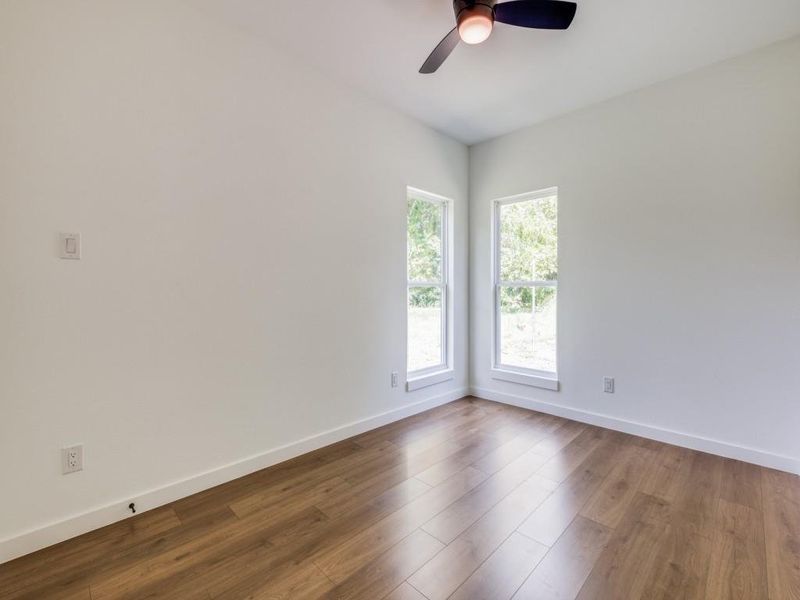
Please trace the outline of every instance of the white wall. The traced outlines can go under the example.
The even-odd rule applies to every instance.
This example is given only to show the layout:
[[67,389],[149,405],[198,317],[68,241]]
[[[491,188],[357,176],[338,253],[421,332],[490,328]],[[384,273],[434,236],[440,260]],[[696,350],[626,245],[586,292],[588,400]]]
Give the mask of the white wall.
[[[105,2],[17,1],[3,3],[0,34],[0,449],[0,559],[124,516],[130,498],[346,424],[425,401],[440,402],[463,395],[467,385],[467,149],[276,52],[259,40],[213,21],[176,1]],[[390,388],[390,372],[405,370],[405,192],[407,183],[455,199],[455,380],[412,393]],[[141,497],[142,508],[314,446],[313,441]],[[77,475],[61,476],[59,448],[76,443],[85,443],[86,469]],[[82,261],[58,260],[55,241],[58,231],[79,231],[83,237]],[[368,422],[368,426],[420,409],[429,403]],[[38,534],[19,535],[66,520]]]
[[[791,469],[800,469],[800,177],[800,38],[472,147],[470,240],[471,379],[478,394]],[[556,392],[493,380],[490,376],[492,300],[490,256],[490,207],[492,199],[551,186],[560,187],[559,373],[562,389]],[[602,394],[602,376],[616,376],[617,394]]]

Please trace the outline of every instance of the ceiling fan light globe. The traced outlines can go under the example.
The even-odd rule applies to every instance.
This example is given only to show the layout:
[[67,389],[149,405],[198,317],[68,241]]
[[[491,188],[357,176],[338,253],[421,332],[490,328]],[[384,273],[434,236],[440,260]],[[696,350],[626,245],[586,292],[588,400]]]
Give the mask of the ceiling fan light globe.
[[492,9],[484,5],[478,5],[470,9],[464,9],[458,18],[458,29],[461,40],[468,44],[474,45],[483,42],[490,36],[493,26],[493,16]]

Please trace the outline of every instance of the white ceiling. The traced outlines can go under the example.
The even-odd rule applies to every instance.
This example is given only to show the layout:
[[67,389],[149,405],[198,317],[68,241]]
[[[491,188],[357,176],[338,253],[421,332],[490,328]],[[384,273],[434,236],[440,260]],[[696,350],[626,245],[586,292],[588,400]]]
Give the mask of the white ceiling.
[[435,75],[420,75],[417,71],[427,55],[454,24],[451,0],[195,0],[191,2],[218,18],[248,30],[332,76],[361,89],[384,102],[465,143],[472,144],[768,44],[800,33],[800,0],[578,0],[578,12],[570,29],[564,32],[530,30],[498,24],[489,40],[478,46],[460,45]]

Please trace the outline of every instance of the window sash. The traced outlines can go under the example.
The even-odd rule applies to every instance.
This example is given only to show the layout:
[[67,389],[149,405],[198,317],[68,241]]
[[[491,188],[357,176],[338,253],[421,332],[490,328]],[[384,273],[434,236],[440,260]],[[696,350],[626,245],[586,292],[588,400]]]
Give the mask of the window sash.
[[450,364],[450,292],[449,288],[450,270],[450,242],[449,237],[450,201],[446,198],[417,189],[408,187],[407,200],[420,200],[431,203],[439,207],[441,212],[440,225],[440,238],[441,242],[439,279],[432,281],[413,280],[408,275],[408,263],[407,267],[407,289],[406,312],[408,316],[410,305],[410,290],[414,288],[439,288],[441,296],[441,353],[439,363],[412,371],[408,371],[408,358],[409,346],[408,327],[406,333],[406,366],[408,375],[414,377],[422,376],[449,368]]
[[[529,288],[535,290],[541,288],[550,288],[557,290],[556,282],[549,282],[542,285],[511,285],[499,284],[495,286],[495,291],[494,300],[495,304],[494,327],[494,368],[515,372],[545,377],[553,377],[558,372],[505,363],[502,360],[502,337],[503,333],[502,328],[502,305],[501,296],[503,288]],[[536,311],[535,296],[534,296],[532,310]],[[556,349],[558,342],[558,337],[556,334]]]
[[559,281],[555,280],[529,280],[513,281],[499,280],[496,284],[497,286],[508,287],[557,287]]
[[434,196],[434,195],[409,188],[408,199],[420,200],[434,205],[438,207],[441,213],[440,222],[440,240],[441,244],[440,253],[440,261],[439,270],[440,276],[438,280],[430,281],[412,279],[408,273],[408,263],[407,266],[407,280],[409,285],[414,284],[418,284],[423,287],[432,287],[436,285],[446,285],[448,280],[448,266],[449,262],[448,251],[449,246],[448,233],[449,229],[448,220],[448,201]]
[[[537,376],[550,377],[557,375],[557,371],[549,371],[505,364],[502,361],[501,300],[501,289],[506,287],[517,288],[558,288],[558,280],[532,280],[510,281],[501,279],[501,208],[505,205],[521,202],[534,201],[552,197],[558,198],[557,188],[549,188],[535,192],[522,194],[494,201],[493,220],[493,258],[492,262],[493,276],[494,313],[493,318],[493,368]],[[558,332],[556,332],[556,348],[558,341]]]
[[[441,344],[440,349],[441,351],[439,363],[411,371],[408,371],[409,375],[420,376],[440,371],[448,367],[448,311],[447,309],[449,301],[448,294],[448,286],[445,284],[435,284],[427,285],[414,283],[407,286],[409,291],[414,288],[438,288],[440,292],[441,303],[440,307],[441,317],[440,324],[441,328],[440,333]],[[407,294],[407,302],[406,311],[409,312],[409,306],[410,294]],[[407,366],[408,364],[408,352],[409,348],[407,339]]]

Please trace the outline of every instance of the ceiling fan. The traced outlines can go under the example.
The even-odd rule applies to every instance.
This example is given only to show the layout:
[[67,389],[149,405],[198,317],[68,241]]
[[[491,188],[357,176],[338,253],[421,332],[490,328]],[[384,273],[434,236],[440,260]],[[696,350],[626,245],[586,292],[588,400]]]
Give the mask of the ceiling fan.
[[470,44],[478,44],[486,40],[491,33],[495,21],[512,25],[529,28],[562,30],[568,28],[572,21],[578,6],[573,2],[561,0],[514,0],[498,3],[493,0],[454,0],[453,4],[457,25],[443,38],[423,64],[418,72],[428,74],[435,72],[454,49],[460,41]]

